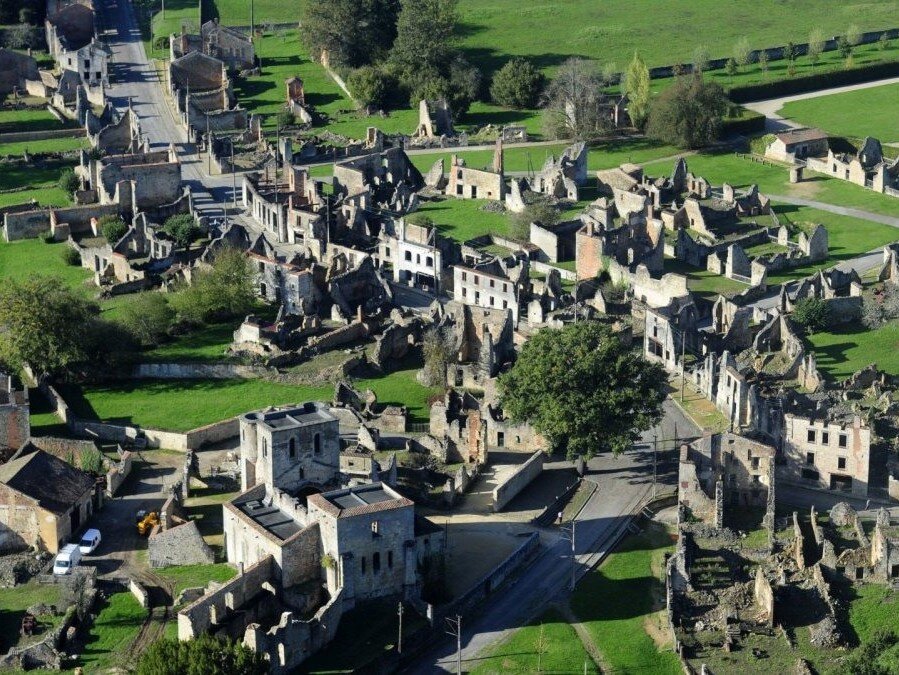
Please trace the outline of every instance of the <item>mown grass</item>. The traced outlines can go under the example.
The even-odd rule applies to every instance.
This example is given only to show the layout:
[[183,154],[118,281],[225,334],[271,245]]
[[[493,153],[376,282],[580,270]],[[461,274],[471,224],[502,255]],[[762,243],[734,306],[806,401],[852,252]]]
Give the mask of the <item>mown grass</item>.
[[532,623],[515,631],[508,639],[490,649],[474,663],[469,662],[470,672],[481,675],[490,675],[502,673],[599,673],[598,669],[589,656],[576,632],[555,609],[550,609]]
[[816,353],[818,367],[825,375],[838,380],[844,379],[853,373],[870,364],[875,363],[879,369],[888,372],[899,372],[899,322],[891,322],[876,329],[868,329],[860,324],[851,324],[828,331],[810,335],[805,338],[808,344]]
[[[64,398],[79,416],[119,424],[130,424],[182,432],[267,406],[291,404],[314,400],[330,401],[334,390],[332,385],[306,386],[287,385],[258,379],[242,380],[135,380],[105,384],[90,384],[82,386],[62,386]],[[427,399],[434,392],[415,381],[415,369],[406,369],[378,378],[363,379],[355,383],[361,389],[371,388],[377,395],[380,403],[406,405],[414,421],[427,421]]]
[[44,107],[31,107],[19,109],[12,109],[6,108],[0,109],[0,133],[17,132],[32,132],[64,128],[63,124]]
[[[164,0],[165,12],[164,18],[161,9],[163,3],[159,0],[154,9],[150,23],[151,27],[151,41],[144,44],[149,58],[168,58],[169,49],[167,39],[172,34],[180,34],[182,23],[190,27],[191,32],[198,33],[200,16],[199,9],[199,0]],[[157,48],[154,44],[158,41],[165,41],[164,46]]]
[[87,140],[83,137],[73,137],[71,138],[60,138],[35,141],[12,142],[8,143],[0,143],[0,156],[22,156],[26,151],[32,155],[63,152],[72,152],[87,147]]
[[[254,0],[254,11],[255,23],[258,27],[264,23],[295,23],[299,21],[301,16],[301,7],[305,4],[305,0],[289,3],[282,0]],[[223,24],[227,25],[250,26],[250,2],[246,0],[209,0],[205,5],[209,9],[211,14],[218,17]]]
[[126,591],[114,594],[105,601],[101,601],[101,608],[91,627],[83,649],[79,657],[79,664],[88,672],[102,672],[106,669],[116,666],[125,666],[130,655],[130,646],[139,631],[147,616],[147,610],[142,607],[131,593]]
[[748,284],[744,284],[739,282],[703,269],[696,268],[674,259],[666,258],[664,264],[664,273],[672,272],[686,276],[688,289],[698,296],[712,298],[718,295],[733,296],[749,288]]
[[858,137],[873,136],[885,143],[899,141],[899,123],[896,112],[896,103],[899,99],[899,83],[875,87],[797,101],[786,104],[780,111],[781,115],[806,125],[820,127],[832,135]]
[[64,243],[46,243],[40,239],[28,239],[11,242],[0,241],[0,279],[20,281],[34,274],[51,275],[61,278],[68,286],[78,289],[86,288],[84,282],[91,276],[90,272],[80,267],[66,264],[62,256],[68,245]]
[[656,621],[664,610],[664,586],[660,578],[665,553],[672,550],[671,537],[663,527],[651,523],[641,534],[628,536],[614,553],[610,554],[600,567],[587,574],[576,588],[571,601],[572,609],[585,626],[612,672],[629,673],[678,674],[682,672],[678,658],[672,651],[660,649],[644,628],[645,622]]
[[234,331],[240,322],[205,325],[204,326],[161,345],[150,351],[146,352],[142,355],[143,360],[161,362],[222,362],[227,361],[226,352],[232,340]]
[[165,578],[173,583],[172,597],[173,601],[184,590],[188,588],[204,587],[211,581],[222,583],[236,576],[237,570],[233,567],[224,563],[204,564],[166,567],[156,570],[156,574]]

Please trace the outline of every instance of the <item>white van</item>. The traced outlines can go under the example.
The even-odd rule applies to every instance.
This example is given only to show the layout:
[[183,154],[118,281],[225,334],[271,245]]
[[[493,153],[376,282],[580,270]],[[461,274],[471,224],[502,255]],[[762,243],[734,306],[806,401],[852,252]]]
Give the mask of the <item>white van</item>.
[[79,543],[79,548],[82,555],[88,555],[94,552],[101,542],[101,534],[98,529],[90,528],[82,536]]
[[78,544],[67,544],[57,555],[54,561],[53,570],[53,575],[63,575],[70,574],[74,568],[78,565],[81,559],[81,552]]

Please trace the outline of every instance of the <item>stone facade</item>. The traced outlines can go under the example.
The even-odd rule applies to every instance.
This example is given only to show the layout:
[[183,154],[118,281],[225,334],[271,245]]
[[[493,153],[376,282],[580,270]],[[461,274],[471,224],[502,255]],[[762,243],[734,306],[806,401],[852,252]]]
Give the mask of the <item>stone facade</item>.
[[500,138],[495,148],[492,166],[490,170],[483,170],[467,167],[463,158],[453,154],[449,168],[449,173],[445,190],[446,195],[463,199],[482,199],[503,201],[506,193],[502,142]]
[[512,262],[497,260],[471,266],[457,265],[453,267],[453,279],[454,299],[463,304],[489,309],[510,311],[513,323],[517,325],[520,313],[520,303],[519,299],[526,290],[528,283],[528,262],[526,258],[512,259]]

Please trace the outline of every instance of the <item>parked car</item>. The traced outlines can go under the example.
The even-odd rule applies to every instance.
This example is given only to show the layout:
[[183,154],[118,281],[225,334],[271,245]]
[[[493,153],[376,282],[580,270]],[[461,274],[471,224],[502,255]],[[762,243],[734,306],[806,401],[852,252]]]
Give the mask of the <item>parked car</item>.
[[75,567],[78,566],[82,556],[80,548],[77,544],[67,544],[57,555],[54,561],[53,570],[53,575],[65,575],[70,574]]
[[82,555],[88,555],[94,552],[100,544],[102,539],[100,531],[97,529],[92,528],[87,530],[82,536],[78,546]]

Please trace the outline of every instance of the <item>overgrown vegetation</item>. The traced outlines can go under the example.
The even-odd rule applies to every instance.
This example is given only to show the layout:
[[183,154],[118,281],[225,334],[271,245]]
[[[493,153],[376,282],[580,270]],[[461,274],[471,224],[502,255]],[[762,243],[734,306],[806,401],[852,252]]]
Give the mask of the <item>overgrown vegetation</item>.
[[205,634],[193,639],[182,641],[165,638],[154,642],[137,661],[135,672],[139,675],[205,675],[212,673],[219,675],[265,675],[269,669],[266,661],[262,655],[238,642],[217,638]]
[[792,315],[793,321],[808,334],[812,334],[826,330],[830,323],[830,307],[824,299],[816,298],[805,298],[796,303]]
[[694,149],[709,145],[718,139],[723,117],[727,110],[728,104],[724,91],[717,83],[705,81],[701,75],[679,77],[672,86],[666,90],[652,102],[647,125],[647,135],[660,142],[686,149]]

